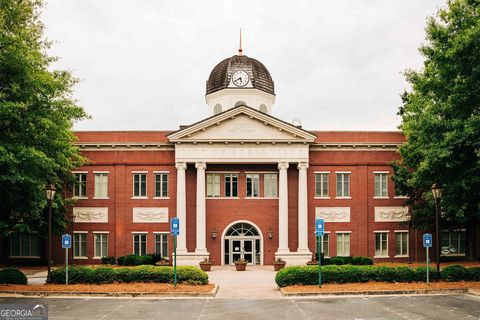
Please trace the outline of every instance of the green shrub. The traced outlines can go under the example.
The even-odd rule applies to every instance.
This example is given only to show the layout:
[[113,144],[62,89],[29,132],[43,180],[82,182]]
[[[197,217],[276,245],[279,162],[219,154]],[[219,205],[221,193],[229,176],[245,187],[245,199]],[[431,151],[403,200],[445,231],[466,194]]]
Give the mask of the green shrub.
[[149,256],[152,258],[152,264],[154,265],[159,261],[163,258],[162,257],[161,254],[153,253],[149,254],[146,255]]
[[373,265],[373,259],[369,258],[370,257],[356,256],[358,257],[353,257],[351,260],[351,264],[354,265]]
[[103,257],[101,258],[101,262],[102,264],[115,265],[116,263],[116,258],[113,256],[109,256],[107,257]]
[[27,278],[23,272],[18,269],[14,268],[5,268],[7,269],[0,270],[0,284],[23,284],[23,285],[27,284]]
[[344,259],[343,259],[340,257],[332,257],[330,261],[332,265],[344,265],[345,263]]
[[128,255],[119,257],[117,260],[118,265],[125,266],[131,266],[148,265],[152,265],[154,264],[152,256],[148,255],[144,256],[137,255],[131,254],[133,255]]
[[[426,267],[411,268],[406,266],[389,267],[387,266],[375,266],[367,265],[363,266],[353,265],[327,265],[322,268],[322,283],[353,283],[373,281],[400,282],[426,281]],[[301,267],[294,266],[285,268],[277,272],[275,279],[276,283],[281,287],[292,285],[311,285],[318,284],[318,267],[314,266],[309,266]],[[432,281],[440,279],[434,268],[430,268],[430,278]],[[480,273],[480,267],[476,272]]]
[[447,267],[446,267],[441,270],[441,276],[443,280],[450,281],[455,281],[470,280],[470,274],[469,269],[465,268],[464,266],[458,265],[452,265]]
[[[141,265],[129,268],[118,268],[104,267],[98,268],[76,267],[69,268],[69,282],[73,284],[78,283],[95,284],[116,283],[144,282],[167,283],[173,283],[174,277],[173,268],[168,266]],[[179,283],[197,284],[198,285],[208,284],[208,277],[207,273],[195,267],[186,267],[182,266],[177,268],[177,278]],[[52,283],[65,283],[65,268],[60,268],[52,271]]]
[[470,267],[472,268],[468,268],[470,275],[469,277],[471,281],[480,281],[480,267]]

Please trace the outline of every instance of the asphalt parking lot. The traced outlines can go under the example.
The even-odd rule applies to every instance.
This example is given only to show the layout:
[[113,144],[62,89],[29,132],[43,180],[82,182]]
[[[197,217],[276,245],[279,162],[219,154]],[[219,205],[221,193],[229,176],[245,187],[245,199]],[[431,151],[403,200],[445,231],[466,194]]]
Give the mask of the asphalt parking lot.
[[39,303],[48,304],[49,312],[49,319],[187,319],[291,319],[299,320],[306,319],[461,319],[480,319],[480,297],[468,295],[398,295],[392,296],[326,297],[310,299],[220,299],[216,298],[206,299],[172,299],[140,298],[0,298],[0,303]]

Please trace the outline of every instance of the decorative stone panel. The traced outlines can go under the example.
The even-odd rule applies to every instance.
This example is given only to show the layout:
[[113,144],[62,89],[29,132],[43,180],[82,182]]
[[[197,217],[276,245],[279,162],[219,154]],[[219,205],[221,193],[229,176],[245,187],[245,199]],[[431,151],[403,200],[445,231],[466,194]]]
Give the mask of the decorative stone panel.
[[316,207],[315,210],[315,214],[316,218],[323,218],[325,222],[350,222],[350,207]]
[[168,207],[137,207],[133,209],[133,223],[168,223]]
[[73,209],[74,223],[108,223],[108,207],[74,207]]
[[408,207],[376,207],[374,208],[375,216],[375,222],[399,222],[408,221],[410,218],[408,210]]

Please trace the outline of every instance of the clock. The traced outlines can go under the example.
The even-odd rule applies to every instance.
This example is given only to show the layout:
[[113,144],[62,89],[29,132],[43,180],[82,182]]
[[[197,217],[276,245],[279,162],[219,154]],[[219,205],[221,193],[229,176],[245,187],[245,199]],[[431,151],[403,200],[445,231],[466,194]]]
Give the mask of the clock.
[[232,81],[234,85],[238,87],[242,87],[246,85],[249,81],[249,77],[247,73],[244,71],[237,71],[233,73],[232,77]]

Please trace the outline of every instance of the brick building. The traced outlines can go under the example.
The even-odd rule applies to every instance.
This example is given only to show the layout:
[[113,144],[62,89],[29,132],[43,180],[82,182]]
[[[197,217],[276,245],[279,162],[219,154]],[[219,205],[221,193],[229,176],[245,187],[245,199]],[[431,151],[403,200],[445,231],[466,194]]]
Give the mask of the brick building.
[[[102,256],[120,256],[133,253],[141,255],[156,252],[170,257],[174,248],[172,238],[169,234],[169,218],[176,216],[180,218],[181,228],[177,249],[179,264],[196,264],[208,256],[218,264],[232,264],[237,258],[245,258],[252,264],[272,264],[275,258],[281,257],[289,264],[305,264],[316,250],[314,223],[316,216],[325,218],[326,233],[322,245],[325,256],[369,256],[378,261],[406,261],[423,259],[420,234],[408,228],[408,208],[404,207],[405,197],[395,194],[390,163],[399,157],[396,148],[405,141],[401,132],[358,132],[305,130],[298,123],[290,124],[272,116],[275,98],[274,83],[266,67],[258,61],[243,55],[240,49],[238,54],[219,63],[212,71],[206,85],[206,102],[211,116],[173,132],[159,131],[77,132],[77,143],[89,163],[75,171],[78,183],[73,187],[72,196],[77,199],[72,209],[74,242],[73,257],[76,263],[99,263]],[[41,256],[34,236],[16,235],[2,245],[8,250],[10,259]],[[464,232],[443,233],[442,250],[447,254],[465,254]],[[55,241],[53,258],[57,263],[65,260],[59,241]]]

